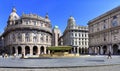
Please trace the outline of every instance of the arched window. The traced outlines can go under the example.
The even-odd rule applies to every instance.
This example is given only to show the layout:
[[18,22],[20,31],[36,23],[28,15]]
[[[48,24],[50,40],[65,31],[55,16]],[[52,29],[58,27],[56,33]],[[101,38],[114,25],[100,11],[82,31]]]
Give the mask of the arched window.
[[30,34],[29,33],[25,33],[25,41],[28,42],[30,41]]
[[103,29],[106,29],[106,20],[103,20]]
[[33,37],[33,42],[37,42],[37,33],[35,31]]
[[29,21],[27,20],[25,20],[25,24],[28,25],[29,23]]
[[18,39],[18,41],[22,41],[22,34],[20,33],[18,33],[18,37],[17,35]]
[[37,25],[37,21],[33,21],[33,24],[36,25]]
[[40,40],[43,42],[44,41],[43,36],[43,34],[41,34]]
[[46,42],[48,42],[49,41],[48,36],[47,34],[46,38]]
[[15,34],[12,35],[13,42],[16,42]]
[[118,25],[117,18],[117,16],[113,16],[112,25],[112,27],[114,27]]
[[106,25],[104,23],[103,28],[106,29]]

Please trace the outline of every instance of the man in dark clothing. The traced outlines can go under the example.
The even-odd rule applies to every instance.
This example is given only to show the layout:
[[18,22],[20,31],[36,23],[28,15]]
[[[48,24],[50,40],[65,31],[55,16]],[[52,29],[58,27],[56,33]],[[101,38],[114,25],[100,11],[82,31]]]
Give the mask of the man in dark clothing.
[[110,51],[109,51],[107,59],[111,58],[112,60],[111,53]]

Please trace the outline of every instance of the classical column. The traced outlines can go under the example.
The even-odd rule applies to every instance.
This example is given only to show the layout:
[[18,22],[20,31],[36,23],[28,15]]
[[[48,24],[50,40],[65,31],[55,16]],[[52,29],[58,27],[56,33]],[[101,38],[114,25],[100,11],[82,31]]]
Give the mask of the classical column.
[[22,42],[25,42],[25,34],[23,32],[22,37]]
[[98,52],[96,52],[98,56],[99,54],[99,47],[96,47],[96,51]]
[[100,54],[103,54],[103,49],[101,45],[100,48]]
[[14,48],[10,46],[9,49],[10,47],[10,53],[12,56],[13,49]]
[[75,51],[75,47],[73,47],[74,49],[74,54],[76,50]]
[[79,47],[77,47],[77,54],[79,54]]
[[109,45],[107,50],[107,54],[110,50],[111,53],[113,53],[112,50],[112,45]]
[[98,50],[97,52],[97,47],[94,47],[95,51],[95,54],[97,54]]
[[44,54],[46,54],[46,47],[44,47]]
[[26,46],[22,47],[22,52],[24,55],[25,57],[25,47]]
[[40,47],[36,47],[38,48],[38,55],[40,55]]
[[50,50],[48,50],[48,54],[50,54]]
[[38,44],[40,41],[40,34],[37,34],[37,38],[38,42],[37,40]]
[[30,42],[33,42],[33,33],[30,33]]
[[111,50],[110,48],[111,54],[113,54],[113,49],[111,44]]
[[30,47],[30,55],[33,55],[33,47]]
[[18,54],[18,47],[15,47],[15,52],[17,56]]
[[43,39],[45,41],[42,43],[46,43],[46,35],[45,34]]

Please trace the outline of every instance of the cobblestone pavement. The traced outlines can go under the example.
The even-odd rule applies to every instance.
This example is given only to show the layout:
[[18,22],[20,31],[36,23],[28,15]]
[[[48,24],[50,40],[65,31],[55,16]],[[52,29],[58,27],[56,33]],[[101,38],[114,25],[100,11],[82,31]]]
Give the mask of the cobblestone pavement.
[[0,68],[0,71],[120,71],[120,65],[111,65],[109,66],[105,66],[91,67],[84,67],[70,68],[54,68],[40,69],[25,69],[19,68],[21,69],[17,68],[18,69],[14,68]]

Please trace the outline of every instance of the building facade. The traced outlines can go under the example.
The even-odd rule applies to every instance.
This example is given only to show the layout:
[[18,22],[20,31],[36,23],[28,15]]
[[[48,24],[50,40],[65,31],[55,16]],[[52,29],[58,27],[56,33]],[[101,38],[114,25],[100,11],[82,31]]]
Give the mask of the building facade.
[[15,53],[19,55],[20,54],[24,53],[24,55],[32,55],[47,54],[51,52],[47,50],[47,47],[51,46],[52,34],[52,29],[50,21],[48,15],[47,15],[44,17],[39,16],[35,14],[22,14],[21,18],[16,12],[16,10],[17,9],[13,8],[11,13],[8,19],[7,24],[7,25],[2,36],[4,37],[4,40],[5,44],[4,42],[5,49],[9,54],[13,54]]
[[91,20],[88,22],[89,28],[89,53],[92,54],[108,54],[106,53],[111,52],[113,54],[120,54],[120,6],[118,7],[117,7],[105,13],[100,16],[96,17],[95,19]]
[[55,26],[52,31],[53,35],[52,33],[52,46],[58,46],[59,43],[58,40],[60,38],[61,34],[60,30],[58,26]]
[[4,43],[3,38],[0,33],[0,54],[2,54],[4,49]]
[[89,53],[88,52],[88,27],[86,26],[80,26],[76,25],[75,19],[71,16],[72,17],[69,17],[67,24],[67,26],[63,34],[63,36],[58,40],[63,41],[63,45],[69,45],[73,46],[72,53],[85,54]]

